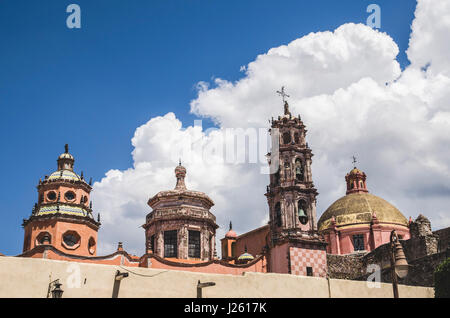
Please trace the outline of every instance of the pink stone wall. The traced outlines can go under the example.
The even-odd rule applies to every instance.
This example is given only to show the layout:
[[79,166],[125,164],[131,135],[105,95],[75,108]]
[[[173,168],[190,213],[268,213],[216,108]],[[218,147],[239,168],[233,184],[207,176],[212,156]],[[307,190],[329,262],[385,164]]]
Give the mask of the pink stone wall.
[[236,256],[238,257],[245,252],[245,247],[247,247],[247,252],[254,256],[261,255],[265,246],[268,244],[269,226],[267,225],[237,237],[236,244]]
[[285,244],[274,246],[270,251],[270,272],[277,273],[284,273],[288,274],[289,272],[289,252],[288,245],[286,242]]
[[404,241],[410,238],[409,228],[404,226],[392,224],[375,224],[371,229],[371,225],[363,225],[356,227],[338,228],[338,235],[334,235],[333,230],[324,233],[324,237],[328,244],[327,252],[331,254],[339,254],[341,255],[354,253],[353,235],[362,234],[364,238],[365,251],[371,251],[382,245],[390,242],[390,235],[392,230],[396,230],[397,233]]
[[265,257],[259,258],[252,262],[247,265],[242,265],[240,266],[223,264],[219,261],[200,264],[172,264],[168,262],[164,262],[153,257],[150,257],[147,262],[149,268],[162,269],[185,271],[205,273],[224,274],[241,275],[245,272],[259,272],[263,273],[267,272],[267,268],[266,264],[267,262]]

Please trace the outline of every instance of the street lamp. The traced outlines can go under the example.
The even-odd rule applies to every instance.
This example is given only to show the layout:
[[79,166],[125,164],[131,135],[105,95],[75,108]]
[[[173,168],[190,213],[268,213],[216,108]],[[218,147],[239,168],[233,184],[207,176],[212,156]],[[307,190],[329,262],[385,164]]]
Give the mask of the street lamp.
[[124,278],[128,277],[129,275],[129,273],[125,272],[120,272],[118,269],[116,272],[115,279],[116,281],[120,281]]
[[394,298],[399,298],[398,289],[398,281],[397,276],[401,278],[405,278],[408,273],[408,268],[409,266],[406,259],[403,249],[396,232],[393,230],[390,236],[390,246],[391,270],[391,274],[393,286]]
[[202,289],[206,287],[216,286],[215,282],[211,282],[201,283],[199,279],[197,286],[197,298],[202,298]]
[[[59,279],[56,279],[56,280],[49,283],[47,297],[48,299],[51,291],[52,297],[53,298],[62,298],[62,295],[64,291],[61,288],[62,284],[60,282],[59,284]],[[53,284],[54,288],[52,291],[51,288]]]

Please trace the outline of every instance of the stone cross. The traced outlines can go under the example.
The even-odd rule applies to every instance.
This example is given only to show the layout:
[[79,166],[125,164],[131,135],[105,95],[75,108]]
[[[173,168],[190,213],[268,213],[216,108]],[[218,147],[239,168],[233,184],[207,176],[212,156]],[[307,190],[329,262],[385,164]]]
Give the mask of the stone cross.
[[281,91],[277,91],[277,92],[282,98],[284,104],[286,102],[285,98],[287,97],[291,97],[288,95],[287,95],[284,89],[284,86],[282,86]]

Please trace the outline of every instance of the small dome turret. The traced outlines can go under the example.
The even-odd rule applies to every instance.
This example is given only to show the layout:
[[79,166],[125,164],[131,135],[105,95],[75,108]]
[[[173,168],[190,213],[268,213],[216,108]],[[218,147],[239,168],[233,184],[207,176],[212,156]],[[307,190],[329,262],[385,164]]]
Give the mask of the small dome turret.
[[367,193],[369,192],[366,185],[366,174],[360,170],[355,166],[346,176],[345,178],[347,185],[347,189],[346,194],[357,193]]
[[75,161],[73,156],[69,153],[69,147],[67,143],[65,146],[65,152],[60,155],[57,160],[58,166],[58,170],[68,170],[72,171],[73,170],[74,162]]
[[247,246],[245,246],[245,252],[238,257],[238,263],[245,263],[250,262],[254,260],[254,256],[247,252]]
[[237,238],[237,234],[236,233],[232,228],[232,222],[230,221],[229,231],[226,233],[225,238],[237,239],[235,238]]

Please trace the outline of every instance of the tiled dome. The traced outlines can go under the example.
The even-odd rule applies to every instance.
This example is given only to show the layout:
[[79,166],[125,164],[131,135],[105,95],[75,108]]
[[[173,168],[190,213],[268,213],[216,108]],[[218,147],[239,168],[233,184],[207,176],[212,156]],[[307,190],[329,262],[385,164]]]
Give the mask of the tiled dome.
[[77,206],[73,206],[61,204],[57,205],[58,204],[53,204],[51,205],[45,205],[40,207],[38,211],[34,212],[36,216],[40,216],[60,213],[61,214],[71,215],[84,216],[84,217],[89,215],[87,209]]
[[402,213],[394,206],[380,197],[367,193],[353,193],[345,196],[336,201],[323,213],[318,222],[318,227],[320,231],[329,227],[334,217],[337,226],[361,224],[370,224],[374,211],[380,222],[407,226],[408,222]]
[[48,180],[52,181],[55,180],[65,180],[76,181],[80,181],[82,180],[81,177],[72,171],[68,170],[60,170],[53,172],[48,178]]
[[254,256],[246,252],[244,253],[238,257],[238,261],[250,261],[254,260]]

